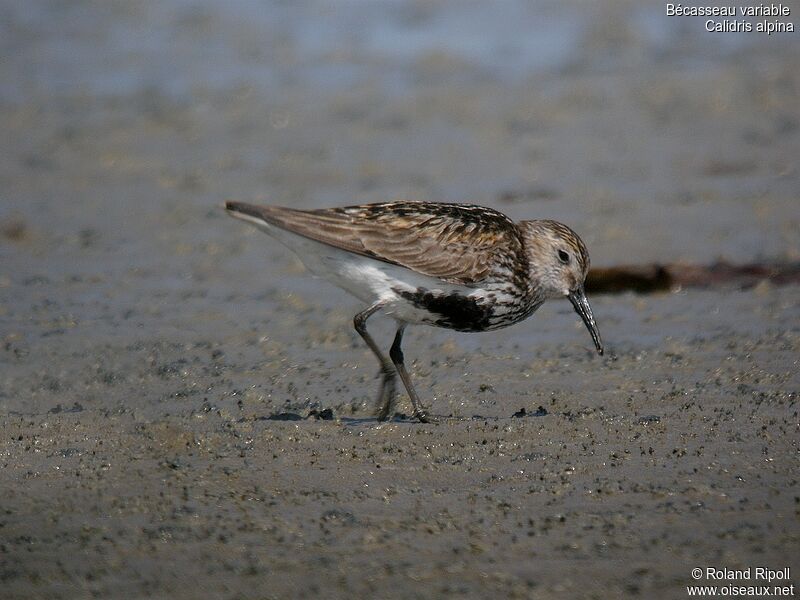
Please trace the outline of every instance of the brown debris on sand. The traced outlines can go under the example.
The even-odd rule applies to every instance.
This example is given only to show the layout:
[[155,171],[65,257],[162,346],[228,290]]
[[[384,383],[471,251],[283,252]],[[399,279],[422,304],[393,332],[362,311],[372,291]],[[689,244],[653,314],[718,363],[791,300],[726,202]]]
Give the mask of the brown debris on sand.
[[762,281],[767,281],[776,285],[784,285],[800,283],[800,263],[754,263],[736,266],[726,262],[717,262],[710,265],[696,265],[680,264],[662,265],[658,264],[628,265],[604,268],[593,268],[588,275],[585,285],[587,292],[591,294],[614,294],[630,291],[641,293],[653,293],[688,287],[701,288],[732,286],[744,289],[753,287]]

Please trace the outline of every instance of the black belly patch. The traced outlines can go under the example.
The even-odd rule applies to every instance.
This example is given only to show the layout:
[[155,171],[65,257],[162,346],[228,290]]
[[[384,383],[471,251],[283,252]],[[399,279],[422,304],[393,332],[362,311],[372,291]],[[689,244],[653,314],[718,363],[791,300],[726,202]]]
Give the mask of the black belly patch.
[[493,313],[491,304],[483,304],[472,298],[457,293],[441,294],[435,294],[424,288],[420,288],[415,291],[410,291],[394,288],[395,292],[403,298],[409,301],[417,308],[425,310],[432,314],[432,323],[438,326],[466,332],[477,332],[486,330],[490,326]]

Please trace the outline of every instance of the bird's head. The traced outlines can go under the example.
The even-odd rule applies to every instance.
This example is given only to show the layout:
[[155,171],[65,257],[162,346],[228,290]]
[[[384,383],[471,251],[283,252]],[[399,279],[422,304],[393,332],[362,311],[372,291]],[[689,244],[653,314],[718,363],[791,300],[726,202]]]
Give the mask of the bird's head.
[[575,232],[559,222],[548,220],[534,220],[520,223],[527,252],[532,277],[538,284],[542,293],[548,298],[567,297],[585,324],[591,335],[599,354],[603,354],[603,344],[589,303],[584,290],[584,282],[590,266],[590,260],[585,244]]

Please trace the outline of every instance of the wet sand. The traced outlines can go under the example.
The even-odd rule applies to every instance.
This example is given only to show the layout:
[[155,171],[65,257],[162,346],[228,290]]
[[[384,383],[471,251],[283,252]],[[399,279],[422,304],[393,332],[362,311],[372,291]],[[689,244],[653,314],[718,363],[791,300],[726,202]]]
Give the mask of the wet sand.
[[[701,21],[672,18],[630,2],[545,3],[536,11],[511,3],[506,13],[476,3],[287,5],[164,3],[28,3],[2,9],[0,80],[0,337],[0,595],[4,598],[198,598],[381,597],[682,598],[694,567],[791,567],[795,584],[800,568],[798,413],[800,314],[796,284],[591,298],[609,352],[600,358],[568,302],[549,302],[526,323],[479,336],[424,328],[409,329],[405,348],[419,391],[444,422],[426,426],[401,418],[381,425],[372,418],[377,366],[350,324],[359,302],[304,273],[294,257],[271,239],[223,215],[224,198],[312,207],[400,198],[478,202],[520,218],[557,218],[580,232],[598,266],[634,263],[796,261],[800,258],[799,79],[797,35],[704,34]],[[393,324],[375,319],[376,336],[388,346]],[[399,396],[398,411],[410,414],[407,398]]]

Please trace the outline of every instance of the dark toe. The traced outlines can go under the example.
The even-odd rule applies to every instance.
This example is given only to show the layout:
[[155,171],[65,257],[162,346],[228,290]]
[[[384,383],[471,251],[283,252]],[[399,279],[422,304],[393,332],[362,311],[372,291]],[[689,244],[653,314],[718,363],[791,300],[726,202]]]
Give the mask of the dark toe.
[[414,415],[421,423],[438,424],[438,420],[425,411],[417,412]]

